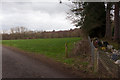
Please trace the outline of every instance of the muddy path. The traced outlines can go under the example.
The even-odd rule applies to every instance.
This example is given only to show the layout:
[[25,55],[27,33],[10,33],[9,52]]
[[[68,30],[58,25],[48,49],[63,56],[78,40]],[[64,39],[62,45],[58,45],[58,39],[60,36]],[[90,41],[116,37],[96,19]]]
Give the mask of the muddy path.
[[34,52],[33,54],[25,53],[27,52],[17,50],[9,47],[3,46],[2,47],[2,77],[5,78],[74,78],[78,77],[74,74],[75,73],[69,70],[72,70],[68,68],[68,69],[62,64],[58,63],[55,61],[44,56],[40,55],[34,55]]

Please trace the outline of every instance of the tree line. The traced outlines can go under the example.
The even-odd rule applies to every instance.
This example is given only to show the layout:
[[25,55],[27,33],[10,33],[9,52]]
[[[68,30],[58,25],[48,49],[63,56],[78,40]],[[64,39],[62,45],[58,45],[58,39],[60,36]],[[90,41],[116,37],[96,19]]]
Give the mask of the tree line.
[[57,38],[72,37],[80,37],[81,35],[81,29],[79,28],[73,29],[62,31],[54,31],[56,30],[50,31],[35,31],[29,30],[25,27],[15,27],[10,29],[10,33],[9,34],[4,32],[2,35],[2,39],[4,40],[8,40],[23,39],[32,39],[47,38]]

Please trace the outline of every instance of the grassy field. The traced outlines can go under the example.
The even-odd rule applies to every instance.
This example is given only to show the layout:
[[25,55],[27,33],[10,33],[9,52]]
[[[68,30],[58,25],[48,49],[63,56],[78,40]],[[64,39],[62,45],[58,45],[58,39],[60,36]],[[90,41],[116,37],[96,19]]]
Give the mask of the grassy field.
[[74,42],[80,41],[82,39],[79,37],[75,37],[73,38],[62,38],[46,39],[36,39],[20,40],[3,40],[2,43],[4,45],[16,47],[23,50],[30,52],[34,52],[39,54],[43,54],[49,57],[51,57],[55,59],[65,63],[72,64],[73,60],[74,62],[73,58],[65,58],[65,44],[67,41],[68,47],[68,51],[70,51],[73,47]]

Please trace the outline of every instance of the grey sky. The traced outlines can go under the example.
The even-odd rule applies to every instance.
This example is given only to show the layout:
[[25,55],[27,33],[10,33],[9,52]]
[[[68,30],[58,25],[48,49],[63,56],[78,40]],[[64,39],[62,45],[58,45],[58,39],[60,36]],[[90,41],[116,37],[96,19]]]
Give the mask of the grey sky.
[[14,0],[3,0],[2,3],[2,4],[0,12],[0,20],[1,24],[0,24],[3,30],[8,30],[12,27],[20,26],[24,26],[28,28],[28,29],[37,30],[48,30],[46,31],[53,30],[67,30],[71,28],[75,28],[76,27],[72,25],[70,21],[66,19],[66,14],[67,16],[66,12],[69,12],[69,7],[64,4],[59,4],[59,0],[54,0],[54,2],[49,2],[49,0],[33,0],[27,1],[29,0],[23,0],[26,2],[23,2],[19,0],[18,1],[18,2]]

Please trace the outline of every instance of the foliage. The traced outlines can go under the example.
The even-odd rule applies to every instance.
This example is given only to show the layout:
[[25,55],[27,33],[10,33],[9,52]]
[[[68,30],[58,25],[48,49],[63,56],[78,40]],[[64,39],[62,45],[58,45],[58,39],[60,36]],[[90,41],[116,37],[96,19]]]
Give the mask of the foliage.
[[[71,9],[71,11],[77,16],[81,16],[79,17],[75,20],[76,24],[77,23],[76,25],[81,27],[82,28],[91,36],[103,37],[105,32],[105,19],[106,21],[105,17],[106,19],[105,12],[105,7],[104,3],[100,2],[101,3],[91,2],[83,2],[85,3],[81,2],[76,2],[78,3],[74,2],[73,2],[74,4],[78,6],[78,7]],[[74,18],[73,21],[74,22]],[[97,35],[94,35],[95,34]]]

